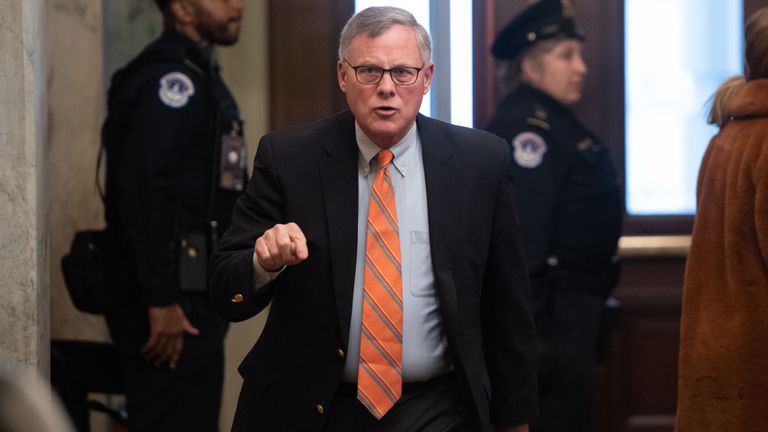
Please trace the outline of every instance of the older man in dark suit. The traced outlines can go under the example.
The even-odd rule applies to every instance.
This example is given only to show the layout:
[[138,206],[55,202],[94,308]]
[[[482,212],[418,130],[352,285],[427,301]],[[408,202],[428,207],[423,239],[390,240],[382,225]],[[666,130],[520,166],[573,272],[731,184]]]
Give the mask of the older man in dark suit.
[[346,93],[350,110],[304,125],[271,133],[261,139],[250,184],[235,210],[232,224],[213,259],[212,292],[214,304],[223,316],[233,321],[248,319],[273,302],[262,336],[239,367],[244,380],[233,430],[356,431],[524,431],[536,412],[535,332],[531,314],[527,274],[522,252],[508,146],[504,141],[488,133],[449,125],[417,114],[424,95],[428,92],[434,70],[429,36],[408,11],[395,8],[368,8],[350,19],[341,35],[337,70],[340,88]]

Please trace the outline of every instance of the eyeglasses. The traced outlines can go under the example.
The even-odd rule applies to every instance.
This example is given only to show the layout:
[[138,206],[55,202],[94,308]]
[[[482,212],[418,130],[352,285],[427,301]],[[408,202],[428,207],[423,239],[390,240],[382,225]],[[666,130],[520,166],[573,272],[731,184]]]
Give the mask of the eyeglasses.
[[411,85],[416,82],[419,73],[423,68],[399,66],[390,69],[386,69],[373,65],[365,65],[353,66],[345,57],[344,60],[355,72],[355,76],[358,82],[365,85],[374,85],[379,83],[383,77],[385,72],[388,72],[394,83],[398,85]]

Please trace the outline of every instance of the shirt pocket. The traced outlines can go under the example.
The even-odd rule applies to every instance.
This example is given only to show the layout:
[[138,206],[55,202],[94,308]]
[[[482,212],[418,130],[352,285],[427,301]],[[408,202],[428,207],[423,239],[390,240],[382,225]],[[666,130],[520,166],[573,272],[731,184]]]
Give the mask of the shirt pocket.
[[410,286],[411,294],[416,297],[422,297],[431,296],[435,294],[434,278],[431,272],[431,253],[429,239],[429,233],[426,231],[410,231],[410,243],[411,255],[410,262]]

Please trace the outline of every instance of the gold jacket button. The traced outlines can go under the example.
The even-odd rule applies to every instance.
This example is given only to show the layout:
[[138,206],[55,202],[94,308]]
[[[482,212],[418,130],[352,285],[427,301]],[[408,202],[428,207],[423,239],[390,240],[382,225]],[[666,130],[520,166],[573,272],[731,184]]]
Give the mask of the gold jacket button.
[[238,293],[231,299],[231,302],[235,303],[239,303],[243,302],[244,298],[243,295]]
[[340,348],[336,350],[338,355],[342,360],[345,356],[345,355],[344,351]]
[[324,407],[322,405],[318,404],[316,407],[318,414],[324,414]]

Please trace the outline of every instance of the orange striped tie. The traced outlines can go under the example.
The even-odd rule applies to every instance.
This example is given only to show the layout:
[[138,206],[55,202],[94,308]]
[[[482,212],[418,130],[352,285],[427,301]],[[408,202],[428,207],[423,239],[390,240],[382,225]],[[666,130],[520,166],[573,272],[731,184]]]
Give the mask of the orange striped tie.
[[395,199],[388,168],[393,156],[392,152],[385,149],[378,153],[379,164],[373,184],[370,198],[366,242],[366,256],[364,274],[363,307],[358,374],[358,398],[377,419],[382,418],[401,396],[402,378],[402,339],[403,317],[400,244]]

